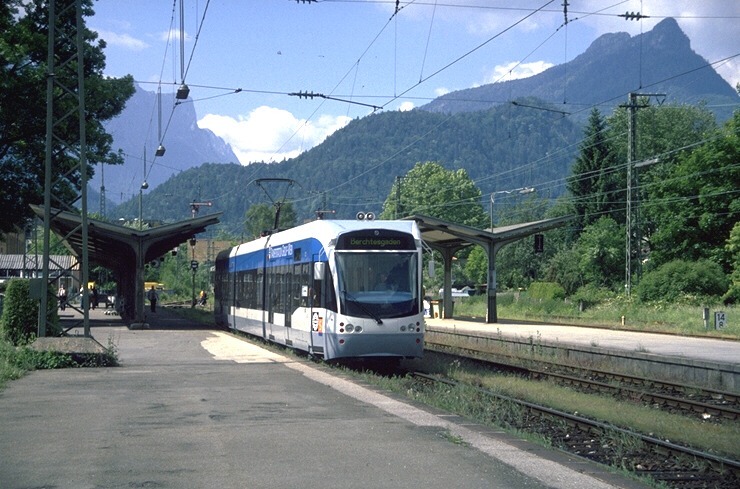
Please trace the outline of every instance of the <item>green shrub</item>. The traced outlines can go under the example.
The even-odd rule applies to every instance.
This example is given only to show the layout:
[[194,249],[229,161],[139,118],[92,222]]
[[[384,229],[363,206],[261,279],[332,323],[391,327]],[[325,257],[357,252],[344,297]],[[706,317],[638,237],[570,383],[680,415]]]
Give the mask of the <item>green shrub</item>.
[[80,366],[73,359],[71,355],[59,352],[51,351],[39,351],[25,346],[17,348],[14,358],[15,365],[26,370],[56,369],[61,368],[66,368]]
[[728,290],[729,282],[720,265],[709,260],[701,260],[694,262],[676,260],[665,264],[656,270],[646,273],[642,278],[635,291],[638,299],[643,302],[661,301],[699,303],[704,302],[709,298],[718,298]]
[[[4,304],[0,326],[0,335],[16,346],[32,342],[37,335],[38,325],[39,303],[30,297],[30,279],[13,279],[8,283],[5,294]],[[56,298],[50,295],[47,301],[47,335],[52,336],[58,334],[58,318],[56,310]]]
[[561,285],[553,282],[535,282],[530,285],[528,292],[530,299],[550,300],[563,299],[566,297],[565,290]]
[[607,288],[599,287],[593,284],[588,284],[579,288],[571,297],[574,303],[581,305],[583,309],[602,303],[610,299],[614,298],[616,294]]
[[740,304],[740,283],[733,283],[725,294],[723,295],[722,300],[723,304],[727,305],[736,304]]

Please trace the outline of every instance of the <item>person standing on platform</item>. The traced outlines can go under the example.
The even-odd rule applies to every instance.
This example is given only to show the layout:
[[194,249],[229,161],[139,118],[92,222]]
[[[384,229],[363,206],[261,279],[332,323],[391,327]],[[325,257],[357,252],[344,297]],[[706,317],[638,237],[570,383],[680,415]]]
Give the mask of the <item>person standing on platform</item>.
[[63,312],[66,308],[67,294],[66,288],[62,285],[61,284],[57,294],[60,308]]
[[158,299],[158,294],[153,285],[152,285],[150,289],[147,293],[147,297],[150,302],[150,308],[152,313],[156,313],[156,306]]

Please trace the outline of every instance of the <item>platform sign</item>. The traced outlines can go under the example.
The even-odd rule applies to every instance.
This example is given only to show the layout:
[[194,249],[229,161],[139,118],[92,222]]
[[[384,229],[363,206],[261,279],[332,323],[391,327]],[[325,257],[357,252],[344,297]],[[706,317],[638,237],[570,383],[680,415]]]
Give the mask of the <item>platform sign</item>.
[[723,329],[727,326],[727,322],[726,315],[724,311],[716,311],[714,317],[715,315],[715,328],[716,330]]

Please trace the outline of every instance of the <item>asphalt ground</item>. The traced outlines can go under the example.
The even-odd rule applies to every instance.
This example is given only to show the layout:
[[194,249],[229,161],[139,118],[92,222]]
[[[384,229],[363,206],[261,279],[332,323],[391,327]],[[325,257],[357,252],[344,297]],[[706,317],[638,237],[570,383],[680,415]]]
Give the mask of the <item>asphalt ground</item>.
[[324,366],[290,355],[278,355],[229,333],[202,328],[163,311],[148,316],[149,329],[130,330],[116,318],[97,310],[90,313],[92,334],[99,344],[116,348],[122,366],[38,371],[12,382],[0,394],[0,488],[400,488],[589,488],[642,487],[605,471],[595,465],[480,426],[453,415],[431,410],[332,373]]

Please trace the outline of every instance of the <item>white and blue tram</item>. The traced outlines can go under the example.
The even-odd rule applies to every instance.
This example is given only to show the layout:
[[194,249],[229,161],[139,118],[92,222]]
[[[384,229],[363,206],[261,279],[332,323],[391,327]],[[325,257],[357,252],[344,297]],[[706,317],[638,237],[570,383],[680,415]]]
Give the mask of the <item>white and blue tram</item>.
[[421,276],[422,246],[418,227],[414,221],[372,221],[318,220],[222,251],[217,257],[214,278],[214,305],[217,324],[248,333],[326,359],[387,357],[400,358],[417,358],[422,356],[424,328]]

